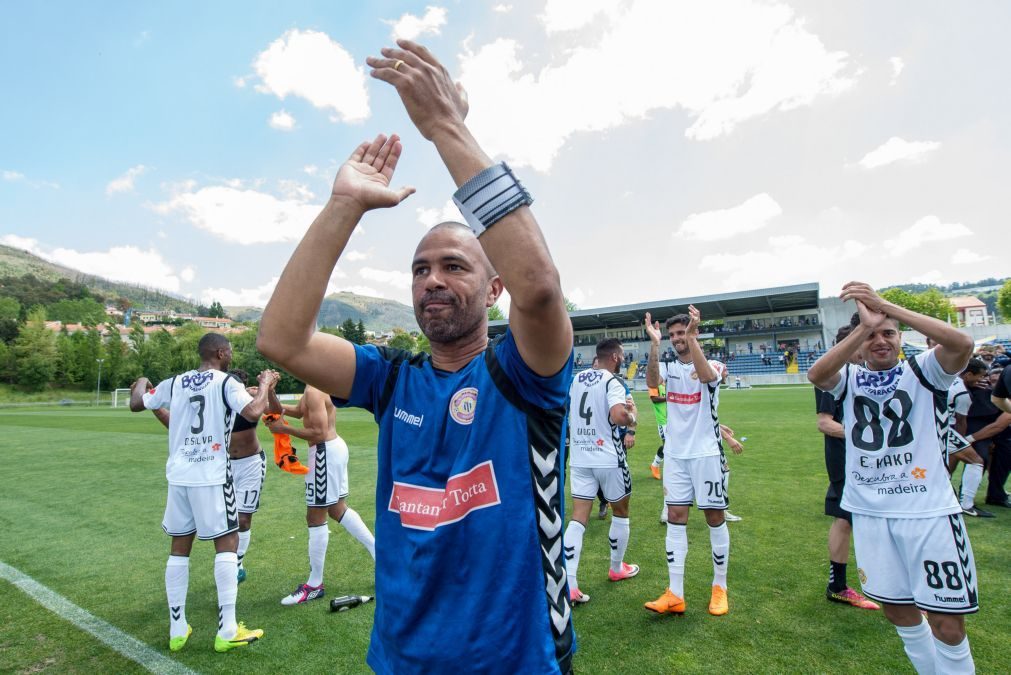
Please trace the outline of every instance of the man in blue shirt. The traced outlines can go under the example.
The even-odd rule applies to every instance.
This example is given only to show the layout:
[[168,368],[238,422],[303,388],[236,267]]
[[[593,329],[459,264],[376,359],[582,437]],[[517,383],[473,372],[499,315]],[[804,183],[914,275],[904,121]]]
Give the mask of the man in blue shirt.
[[[412,294],[417,322],[431,343],[432,356],[351,343],[313,330],[331,272],[365,211],[398,205],[413,188],[391,189],[389,183],[403,147],[395,135],[363,143],[339,170],[330,199],[293,254],[264,313],[257,344],[263,354],[299,378],[331,394],[336,404],[362,407],[373,413],[379,425],[376,536],[376,615],[367,661],[379,673],[451,672],[568,673],[575,646],[562,543],[564,405],[572,368],[572,333],[557,272],[529,206],[530,197],[505,165],[494,165],[465,127],[466,97],[435,58],[423,47],[404,40],[369,61],[373,77],[393,84],[420,134],[433,142],[459,189],[455,197],[470,226],[446,222],[431,229],[418,244],[412,264]],[[505,287],[512,296],[509,331],[491,344],[487,336],[487,312]]]

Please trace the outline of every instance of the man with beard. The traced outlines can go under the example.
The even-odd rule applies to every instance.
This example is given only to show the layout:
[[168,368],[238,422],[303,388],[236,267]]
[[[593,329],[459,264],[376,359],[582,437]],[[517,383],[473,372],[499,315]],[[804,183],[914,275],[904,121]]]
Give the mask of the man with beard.
[[578,589],[577,574],[584,536],[594,498],[599,490],[613,510],[609,539],[611,550],[611,564],[608,577],[612,582],[630,578],[638,574],[639,566],[625,563],[623,559],[629,540],[629,504],[632,486],[621,427],[635,425],[637,421],[635,403],[626,397],[625,386],[616,375],[623,361],[622,343],[617,338],[608,338],[597,343],[594,368],[581,372],[572,383],[569,396],[570,402],[571,491],[573,500],[573,514],[565,534],[565,549],[570,595],[573,604],[589,602],[589,596]]
[[[418,324],[431,343],[431,355],[359,345],[314,330],[316,317],[335,265],[360,219],[368,210],[395,206],[412,193],[412,188],[391,189],[390,181],[402,150],[398,137],[381,135],[359,146],[338,172],[329,201],[308,230],[283,273],[261,320],[257,349],[297,377],[331,395],[336,405],[361,407],[373,413],[379,426],[376,498],[376,611],[367,663],[378,672],[569,672],[574,643],[562,542],[565,401],[572,370],[572,332],[556,270],[529,204],[533,201],[505,164],[493,164],[466,127],[467,98],[427,49],[405,39],[368,61],[372,76],[394,86],[417,130],[434,144],[459,189],[454,197],[469,224],[443,223],[428,231],[416,248],[411,266],[413,303]],[[511,294],[510,326],[504,336],[489,344],[486,315],[505,287]]]
[[658,613],[684,614],[684,572],[688,546],[686,525],[693,501],[703,511],[709,527],[714,571],[709,612],[714,615],[728,614],[727,575],[730,539],[724,513],[728,506],[725,479],[727,470],[717,412],[719,388],[725,367],[718,361],[706,359],[698,339],[699,311],[691,305],[688,314],[679,314],[667,319],[665,326],[677,357],[672,362],[661,364],[658,357],[661,336],[658,322],[654,325],[650,313],[646,314],[645,328],[651,343],[646,375],[647,387],[656,388],[663,381],[666,387],[668,412],[665,438],[663,475],[664,497],[668,508],[666,548],[670,584],[658,600],[645,603],[645,608]]
[[[841,506],[851,512],[856,556],[864,595],[882,604],[884,616],[896,627],[912,665],[920,673],[974,673],[973,661],[965,629],[964,615],[978,611],[976,572],[972,551],[959,504],[951,488],[944,457],[947,432],[947,390],[968,361],[974,345],[970,337],[947,324],[885,301],[867,284],[852,281],[844,286],[840,299],[856,301],[859,321],[850,334],[810,367],[807,378],[842,404],[846,444],[846,479]],[[900,362],[901,335],[899,321],[935,340],[938,346]],[[865,365],[847,363],[859,349]]]

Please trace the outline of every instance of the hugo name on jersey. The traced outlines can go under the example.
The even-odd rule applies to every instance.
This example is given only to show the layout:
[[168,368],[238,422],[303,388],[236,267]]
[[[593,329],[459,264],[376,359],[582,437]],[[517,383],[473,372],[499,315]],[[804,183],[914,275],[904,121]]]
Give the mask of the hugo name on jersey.
[[720,382],[726,367],[718,361],[710,360],[710,364],[717,372],[717,379],[709,383],[701,382],[692,362],[684,363],[677,359],[670,362],[660,362],[660,376],[666,387],[667,405],[667,418],[664,457],[684,459],[723,454],[717,413]]
[[143,394],[144,407],[151,410],[168,407],[170,411],[169,438],[169,452],[166,467],[166,477],[169,484],[188,486],[222,485],[227,481],[228,445],[234,416],[253,399],[238,380],[218,370],[193,370],[162,381],[153,391]]
[[958,513],[960,508],[950,485],[945,463],[945,437],[948,431],[947,391],[954,377],[942,369],[931,349],[885,371],[873,371],[858,365],[847,365],[840,372],[840,382],[830,393],[843,404],[846,447],[846,476],[841,506],[850,512],[870,516],[902,518],[923,518]]
[[615,375],[603,369],[589,369],[581,372],[576,376],[570,388],[570,419],[571,466],[585,468],[609,468],[622,466],[625,461],[625,453],[618,427],[610,423],[609,412],[612,406],[625,403],[626,398],[625,387]]

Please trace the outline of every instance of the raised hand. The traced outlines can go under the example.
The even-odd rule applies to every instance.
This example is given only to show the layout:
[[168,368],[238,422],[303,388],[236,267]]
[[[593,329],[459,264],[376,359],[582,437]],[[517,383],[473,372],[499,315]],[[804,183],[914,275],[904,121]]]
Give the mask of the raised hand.
[[379,208],[387,208],[395,206],[415,192],[414,187],[391,188],[390,183],[402,150],[402,145],[397,135],[386,136],[380,133],[372,142],[366,141],[359,145],[339,170],[332,189],[332,196],[337,199],[348,199],[354,202],[364,211]]
[[700,312],[694,305],[689,305],[689,316],[690,320],[686,330],[687,337],[696,337],[699,332],[699,325],[701,317]]
[[453,81],[445,67],[424,47],[409,40],[397,40],[398,48],[382,48],[382,57],[368,57],[365,62],[372,67],[371,76],[389,83],[395,87],[412,121],[426,139],[431,140],[439,129],[462,125],[469,109],[467,97],[461,85]]
[[660,324],[659,321],[653,321],[650,312],[646,312],[644,325],[645,331],[650,340],[654,344],[659,344],[661,340]]
[[853,300],[863,304],[866,308],[873,312],[887,313],[887,302],[877,294],[877,292],[868,284],[861,282],[850,282],[844,285],[840,298],[844,301]]
[[260,372],[257,378],[258,381],[261,386],[270,387],[274,386],[279,378],[278,372],[271,370],[265,370]]

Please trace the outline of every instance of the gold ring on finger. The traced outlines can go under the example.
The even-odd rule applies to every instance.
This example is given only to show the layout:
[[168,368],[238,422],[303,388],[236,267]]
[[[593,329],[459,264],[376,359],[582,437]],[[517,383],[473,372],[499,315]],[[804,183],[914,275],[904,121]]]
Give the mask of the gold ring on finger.
[[394,63],[393,68],[394,70],[399,71],[399,68],[404,64],[404,60],[398,60]]

